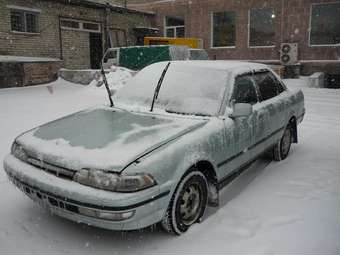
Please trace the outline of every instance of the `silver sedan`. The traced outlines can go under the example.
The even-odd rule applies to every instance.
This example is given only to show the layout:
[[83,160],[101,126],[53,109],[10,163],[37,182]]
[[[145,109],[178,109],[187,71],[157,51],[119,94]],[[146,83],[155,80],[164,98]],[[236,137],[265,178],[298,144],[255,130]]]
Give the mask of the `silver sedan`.
[[51,122],[26,132],[15,139],[10,154],[5,158],[4,168],[11,181],[33,200],[45,206],[55,214],[77,222],[81,222],[113,230],[125,230],[138,229],[160,222],[167,232],[182,234],[193,224],[201,221],[207,206],[219,206],[219,191],[262,154],[267,151],[276,161],[287,158],[291,144],[298,141],[297,126],[302,120],[305,112],[303,92],[288,90],[279,77],[265,65],[243,62],[221,61],[175,61],[157,63],[144,68],[124,87],[113,96],[114,107],[106,106],[88,109]]

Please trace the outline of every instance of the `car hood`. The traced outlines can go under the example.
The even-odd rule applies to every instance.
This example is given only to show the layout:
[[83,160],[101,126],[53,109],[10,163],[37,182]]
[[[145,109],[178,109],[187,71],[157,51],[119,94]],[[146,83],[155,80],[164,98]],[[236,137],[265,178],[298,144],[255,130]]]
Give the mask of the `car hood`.
[[187,133],[205,124],[207,120],[191,118],[183,118],[159,115],[135,113],[114,108],[104,107],[79,112],[65,117],[41,126],[23,134],[16,139],[17,143],[21,145],[27,154],[35,159],[66,168],[76,170],[85,169],[99,169],[118,172],[137,159],[148,153],[186,133]]

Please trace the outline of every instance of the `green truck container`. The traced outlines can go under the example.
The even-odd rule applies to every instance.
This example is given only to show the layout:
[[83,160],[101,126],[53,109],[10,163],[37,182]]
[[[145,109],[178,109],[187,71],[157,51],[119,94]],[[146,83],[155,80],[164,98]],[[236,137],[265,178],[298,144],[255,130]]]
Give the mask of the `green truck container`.
[[154,63],[163,61],[180,60],[208,60],[208,55],[205,50],[201,49],[192,49],[185,46],[163,45],[157,45],[153,46],[136,46],[116,48],[112,48],[108,49],[104,55],[103,60],[103,65],[105,69],[113,65],[124,67],[133,70],[139,70],[149,65]]

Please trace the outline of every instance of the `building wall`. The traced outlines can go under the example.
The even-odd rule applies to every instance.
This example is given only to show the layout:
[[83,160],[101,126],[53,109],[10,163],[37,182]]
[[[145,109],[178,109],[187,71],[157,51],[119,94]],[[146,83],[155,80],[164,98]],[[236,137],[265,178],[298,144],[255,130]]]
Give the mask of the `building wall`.
[[[40,0],[0,0],[0,55],[13,55],[18,56],[60,58],[64,60],[63,67],[74,69],[90,68],[90,64],[89,33],[71,30],[59,30],[59,17],[65,17],[82,20],[97,22],[101,24],[102,30],[103,49],[105,45],[106,36],[104,27],[105,21],[105,9],[98,9],[79,6],[62,4],[54,1]],[[11,32],[10,15],[10,10],[7,5],[14,5],[29,8],[40,9],[39,22],[40,33],[36,34]],[[109,15],[109,26],[112,27],[126,29],[126,32],[129,44],[134,44],[136,39],[133,33],[133,27],[137,25],[151,26],[152,20],[150,16],[137,13],[130,13],[126,12],[120,13],[112,11]]]
[[155,24],[154,17],[147,16],[138,14],[132,14],[127,15],[123,13],[111,13],[110,17],[109,18],[109,28],[117,29],[123,29],[126,31],[127,39],[127,44],[130,45],[135,45],[137,39],[135,35],[134,28],[140,26],[153,27]]
[[[299,44],[299,60],[340,60],[340,46],[334,46],[323,47],[317,46],[309,47],[309,28],[311,3],[340,2],[339,0],[251,0],[247,1],[239,0],[232,0],[228,1],[224,0],[175,0],[173,1],[158,1],[151,3],[130,4],[129,7],[144,10],[156,12],[156,23],[160,30],[160,34],[163,34],[164,22],[165,16],[181,16],[185,18],[186,37],[196,37],[204,39],[204,48],[207,49],[211,58],[222,59],[266,60],[278,60],[279,56],[280,44],[284,42],[294,42]],[[270,7],[274,8],[276,15],[276,40],[275,47],[271,48],[248,48],[248,13],[250,8],[262,8],[264,7]],[[236,11],[236,47],[231,49],[212,49],[210,44],[211,40],[211,13],[221,11]]]
[[22,86],[27,86],[45,83],[47,83],[57,79],[58,77],[58,72],[61,67],[61,62],[57,61],[53,61],[51,62],[40,62],[22,63],[23,67],[23,82]]
[[[16,0],[12,1],[8,0],[2,0],[0,3],[0,15],[2,22],[0,22],[0,54],[9,55],[50,57],[57,58],[60,56],[57,42],[59,41],[58,34],[58,27],[57,16],[52,12],[54,5],[50,10],[46,4],[35,1],[27,0]],[[11,32],[10,15],[10,9],[7,8],[7,5],[15,5],[38,9],[42,9],[43,10],[40,16],[40,22],[39,26],[42,32],[38,35]]]
[[37,61],[32,62],[0,62],[0,88],[14,87],[18,87],[27,86],[50,82],[56,80],[58,72],[61,67],[61,61],[45,61],[41,62]]
[[88,32],[68,30],[62,30],[61,32],[63,52],[62,51],[65,66],[70,69],[86,69],[90,67],[90,55],[89,36]]

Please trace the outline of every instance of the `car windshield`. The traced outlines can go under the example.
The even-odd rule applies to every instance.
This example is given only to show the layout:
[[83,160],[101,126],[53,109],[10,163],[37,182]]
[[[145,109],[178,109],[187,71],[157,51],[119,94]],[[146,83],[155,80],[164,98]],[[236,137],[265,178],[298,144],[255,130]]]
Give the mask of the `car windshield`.
[[[210,116],[216,115],[219,111],[225,90],[227,86],[227,72],[223,70],[213,69],[202,64],[185,64],[185,62],[172,62],[169,67],[165,76],[156,101],[155,102],[155,108],[162,109],[168,112],[173,113],[193,115]],[[167,62],[161,62],[147,67],[142,70],[134,77],[120,90],[114,95],[114,101],[119,104],[130,105],[140,106],[142,110],[150,110],[155,89],[162,72],[166,66]]]

